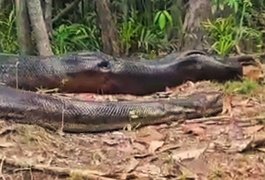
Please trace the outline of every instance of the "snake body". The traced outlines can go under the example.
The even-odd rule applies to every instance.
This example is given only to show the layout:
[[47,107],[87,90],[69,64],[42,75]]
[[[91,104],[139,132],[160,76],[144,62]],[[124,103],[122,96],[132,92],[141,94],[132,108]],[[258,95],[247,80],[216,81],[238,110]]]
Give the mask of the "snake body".
[[98,132],[110,130],[120,129],[127,126],[127,125],[138,126],[168,122],[175,120],[183,120],[190,118],[200,117],[203,110],[203,115],[210,115],[219,112],[222,107],[222,103],[220,94],[205,95],[192,96],[188,98],[169,100],[150,101],[140,102],[89,102],[65,99],[48,95],[42,95],[31,92],[18,90],[4,86],[0,86],[0,119],[10,120],[21,123],[36,124],[54,130],[62,128],[65,132]]
[[188,80],[194,81],[209,80],[224,81],[237,78],[242,76],[242,68],[238,66],[226,64],[222,63],[207,55],[195,54],[177,57],[173,55],[157,60],[152,61],[148,60],[134,61],[129,61],[122,59],[115,59],[102,53],[87,53],[81,54],[66,55],[61,57],[55,56],[43,58],[39,57],[20,57],[0,61],[0,82],[12,87],[16,87],[16,85],[20,88],[28,90],[36,90],[36,88],[49,88],[47,89],[57,88],[62,92],[74,92],[72,93],[84,92],[114,94],[127,94],[144,95],[160,91],[164,91],[166,87],[172,87],[180,84]]
[[222,63],[209,56],[201,54],[192,54],[178,57],[172,55],[162,59],[154,61],[143,60],[139,61],[128,61],[111,57],[101,53],[86,53],[84,54],[75,54],[58,57],[59,56],[45,57],[20,57],[2,58],[0,65],[0,80],[4,85],[0,85],[0,118],[6,120],[10,120],[21,123],[35,124],[52,129],[57,129],[61,127],[64,131],[71,132],[98,132],[108,130],[120,129],[129,124],[136,126],[141,125],[153,124],[175,120],[187,119],[207,115],[211,115],[221,111],[222,107],[222,99],[220,94],[200,94],[180,99],[169,99],[148,101],[108,102],[88,102],[77,100],[71,100],[49,95],[39,94],[27,90],[34,90],[39,87],[48,88],[57,88],[63,92],[100,92],[112,94],[127,93],[138,95],[142,95],[164,90],[166,87],[170,87],[178,85],[188,80],[196,81],[203,80],[208,80],[225,81],[231,79],[236,79],[242,75],[242,67]]

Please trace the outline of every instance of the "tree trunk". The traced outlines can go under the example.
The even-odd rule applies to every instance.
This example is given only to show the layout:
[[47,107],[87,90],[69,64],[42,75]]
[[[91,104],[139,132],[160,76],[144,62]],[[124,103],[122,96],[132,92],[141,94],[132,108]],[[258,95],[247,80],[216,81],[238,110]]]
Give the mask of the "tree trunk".
[[211,9],[211,1],[209,0],[189,0],[188,3],[188,9],[186,13],[183,28],[184,36],[182,50],[201,49],[205,48],[204,47],[203,43],[205,40],[205,36],[204,38],[205,33],[202,27],[201,23],[206,20],[212,16]]
[[31,31],[30,27],[28,14],[27,9],[26,0],[16,0],[16,20],[17,32],[18,42],[20,49],[20,53],[26,55],[33,55],[34,51],[31,38]]
[[96,3],[97,12],[98,16],[99,26],[101,30],[101,34],[103,46],[103,52],[115,56],[119,56],[120,54],[120,50],[118,36],[117,30],[110,10],[110,4],[109,0],[97,0]]
[[44,0],[44,17],[47,30],[49,36],[51,37],[52,35],[52,0]]
[[49,38],[47,31],[46,25],[44,19],[42,10],[40,0],[27,0],[28,10],[32,27],[37,46],[38,51],[40,56],[48,56],[53,54],[52,51]]

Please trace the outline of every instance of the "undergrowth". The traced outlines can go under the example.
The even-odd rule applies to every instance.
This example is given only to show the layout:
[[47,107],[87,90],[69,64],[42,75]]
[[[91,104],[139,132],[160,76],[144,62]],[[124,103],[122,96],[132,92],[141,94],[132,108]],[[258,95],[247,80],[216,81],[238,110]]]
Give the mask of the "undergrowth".
[[[120,47],[124,55],[133,55],[136,53],[142,53],[151,58],[155,58],[160,55],[174,51],[178,51],[181,47],[181,43],[183,38],[183,26],[185,14],[184,5],[182,1],[174,0],[155,0],[149,1],[123,0],[111,1],[112,11],[118,33]],[[247,0],[242,1],[236,0],[211,0],[214,18],[208,20],[202,23],[202,27],[206,30],[209,39],[207,43],[209,44],[214,53],[223,56],[236,52],[252,50],[256,52],[261,52],[264,45],[264,32],[263,28],[265,17],[264,9],[265,5],[263,1],[259,0],[255,1]],[[63,54],[75,51],[95,51],[102,50],[101,34],[97,19],[97,13],[94,7],[94,3],[82,2],[79,8],[73,9],[73,16],[66,16],[54,24],[51,39],[53,52],[56,54]],[[17,53],[19,49],[16,34],[15,13],[14,9],[6,13],[0,13],[0,52],[9,53]],[[54,12],[61,12],[60,7],[55,7]]]
[[9,14],[4,13],[6,12],[1,12],[0,15],[0,52],[7,53],[18,53],[19,48],[18,45],[16,32],[15,19],[15,13],[13,9]]
[[223,89],[225,93],[234,94],[234,93],[246,95],[252,95],[258,90],[263,87],[257,82],[249,79],[245,79],[242,81],[230,81],[224,84]]

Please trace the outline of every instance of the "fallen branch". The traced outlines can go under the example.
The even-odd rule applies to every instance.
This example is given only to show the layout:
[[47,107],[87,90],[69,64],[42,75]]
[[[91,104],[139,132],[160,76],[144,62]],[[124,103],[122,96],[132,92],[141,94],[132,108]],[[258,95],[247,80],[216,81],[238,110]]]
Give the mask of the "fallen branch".
[[31,170],[40,171],[53,174],[60,176],[66,176],[77,175],[88,179],[105,180],[114,180],[113,178],[103,177],[107,175],[106,174],[98,171],[96,171],[85,169],[78,169],[63,167],[59,167],[49,166],[41,164],[29,164],[23,161],[22,160],[9,158],[1,155],[0,157],[0,161],[4,162],[3,163],[3,169],[5,165],[22,168],[23,169],[27,169]]

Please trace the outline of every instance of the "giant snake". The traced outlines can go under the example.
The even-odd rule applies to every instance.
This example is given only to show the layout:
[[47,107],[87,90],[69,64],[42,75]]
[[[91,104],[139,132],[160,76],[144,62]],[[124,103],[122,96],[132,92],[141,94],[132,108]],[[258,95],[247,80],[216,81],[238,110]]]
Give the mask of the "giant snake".
[[240,64],[225,63],[203,53],[195,51],[191,53],[172,54],[157,60],[126,60],[121,58],[117,58],[98,52],[75,53],[59,56],[42,57],[38,56],[0,56],[0,94],[0,119],[7,121],[12,121],[20,123],[35,124],[54,130],[61,129],[66,132],[97,132],[124,128],[128,125],[139,126],[188,119],[216,114],[222,110],[222,94],[218,93],[203,93],[191,95],[187,97],[182,97],[166,99],[158,99],[146,101],[126,101],[114,102],[106,101],[102,102],[84,101],[72,99],[67,99],[46,94],[39,94],[35,92],[36,88],[57,88],[59,92],[65,92],[80,93],[85,92],[109,94],[122,94],[145,95],[165,90],[166,87],[174,87],[188,80],[195,81],[205,80],[224,81],[235,79],[239,79],[242,75],[242,68]]

